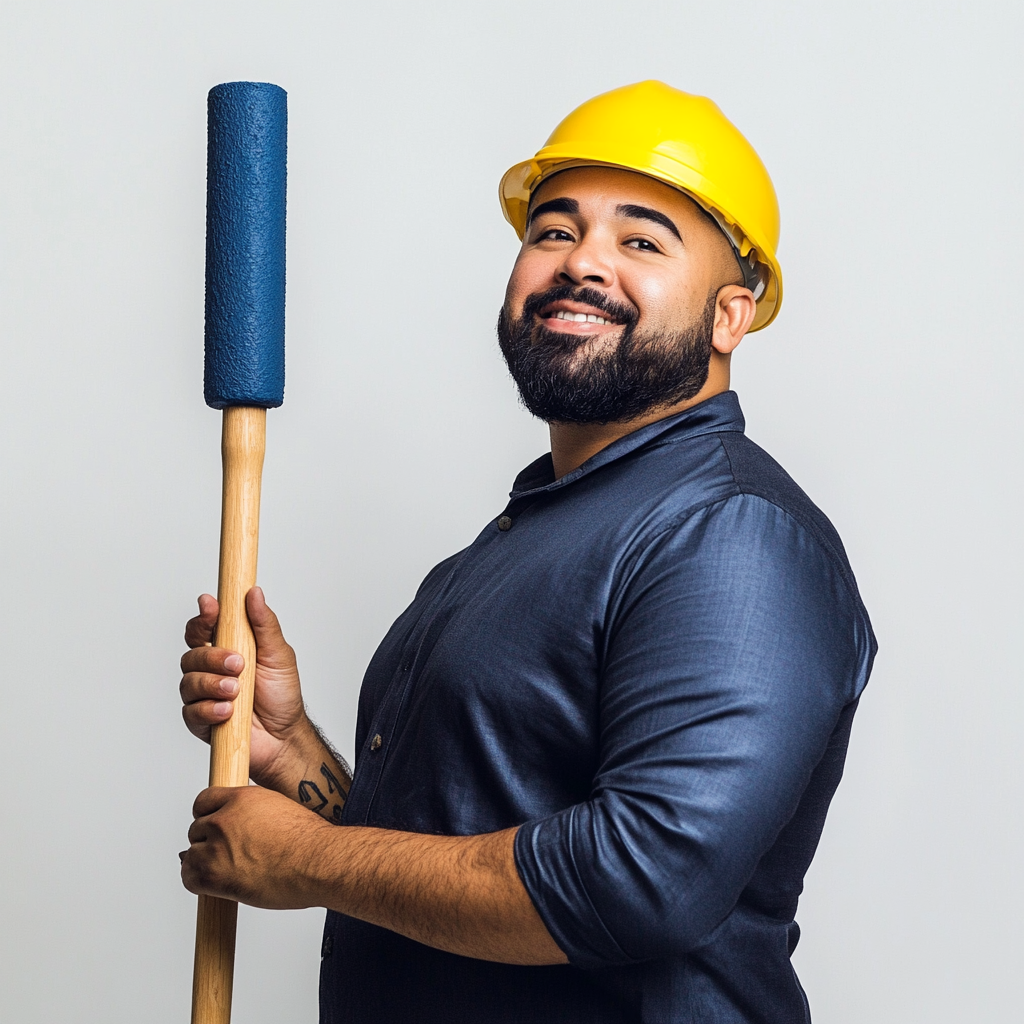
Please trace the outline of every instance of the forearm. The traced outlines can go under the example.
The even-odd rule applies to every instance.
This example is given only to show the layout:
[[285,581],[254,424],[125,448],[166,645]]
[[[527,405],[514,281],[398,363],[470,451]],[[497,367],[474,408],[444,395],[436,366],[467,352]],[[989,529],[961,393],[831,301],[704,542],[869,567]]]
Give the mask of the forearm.
[[464,956],[510,964],[541,965],[568,962],[538,914],[517,872],[513,850],[516,829],[474,836],[448,837],[357,826],[334,826],[281,795],[259,786],[243,787],[213,787],[201,792],[194,803],[189,849],[182,853],[182,878],[188,889],[269,909],[294,909],[321,906],[393,931],[429,946]]
[[[293,869],[287,872],[305,891],[305,903],[325,907],[396,932],[427,945],[464,956],[520,965],[542,965],[568,962],[537,913],[515,869],[513,848],[516,829],[470,837],[447,837],[355,826],[327,829],[314,825],[292,852]],[[323,820],[338,826],[351,781],[349,767],[307,716],[269,768],[256,781],[317,813]]]
[[255,780],[266,788],[271,788],[306,807],[334,824],[340,824],[341,813],[351,784],[352,776],[350,768],[312,721],[307,717],[272,765]]
[[430,946],[465,956],[511,964],[538,965],[567,963],[535,909],[516,871],[513,853],[515,829],[471,837],[442,837],[364,827],[347,827],[323,833],[318,844],[320,860],[313,873],[320,894],[315,903],[393,931]]

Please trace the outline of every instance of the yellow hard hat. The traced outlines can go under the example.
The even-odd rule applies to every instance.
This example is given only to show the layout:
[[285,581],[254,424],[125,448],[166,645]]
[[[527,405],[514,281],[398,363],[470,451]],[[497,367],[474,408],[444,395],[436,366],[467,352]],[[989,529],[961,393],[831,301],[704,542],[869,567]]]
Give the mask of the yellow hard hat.
[[777,198],[766,168],[749,143],[712,100],[683,92],[655,80],[614,89],[582,104],[557,126],[542,149],[530,160],[514,165],[503,177],[498,190],[503,213],[522,239],[531,195],[542,181],[559,171],[578,166],[609,165],[643,173],[682,190],[714,217],[735,249],[747,285],[754,292],[758,306],[751,329],[758,330],[774,320],[782,301],[782,276],[775,252],[779,238],[780,222]]

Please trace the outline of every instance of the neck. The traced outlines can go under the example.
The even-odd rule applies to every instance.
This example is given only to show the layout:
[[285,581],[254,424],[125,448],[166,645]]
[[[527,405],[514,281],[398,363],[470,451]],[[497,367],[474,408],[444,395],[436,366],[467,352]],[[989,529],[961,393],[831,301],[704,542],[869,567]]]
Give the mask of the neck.
[[553,467],[556,479],[568,474],[609,445],[621,438],[652,423],[679,413],[729,389],[730,385],[729,356],[713,352],[707,382],[695,396],[669,406],[658,407],[637,418],[600,424],[549,423]]

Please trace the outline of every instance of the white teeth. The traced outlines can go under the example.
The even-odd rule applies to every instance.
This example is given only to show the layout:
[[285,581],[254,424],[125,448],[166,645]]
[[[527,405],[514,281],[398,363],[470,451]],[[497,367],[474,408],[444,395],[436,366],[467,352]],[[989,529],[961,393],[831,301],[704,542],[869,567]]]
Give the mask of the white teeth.
[[576,313],[561,310],[554,313],[554,318],[570,321],[579,322],[588,322],[602,324],[609,324],[612,322],[597,315],[592,314]]

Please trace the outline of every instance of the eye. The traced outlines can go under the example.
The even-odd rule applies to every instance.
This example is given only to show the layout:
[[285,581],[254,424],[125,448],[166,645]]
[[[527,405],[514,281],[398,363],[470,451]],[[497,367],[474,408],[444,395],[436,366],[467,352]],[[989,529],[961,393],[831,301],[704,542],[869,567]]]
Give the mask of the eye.
[[624,244],[628,247],[641,251],[652,252],[661,252],[660,248],[651,240],[644,238],[636,238],[628,240]]
[[540,232],[534,237],[534,242],[549,241],[574,241],[572,234],[561,228],[551,228]]

